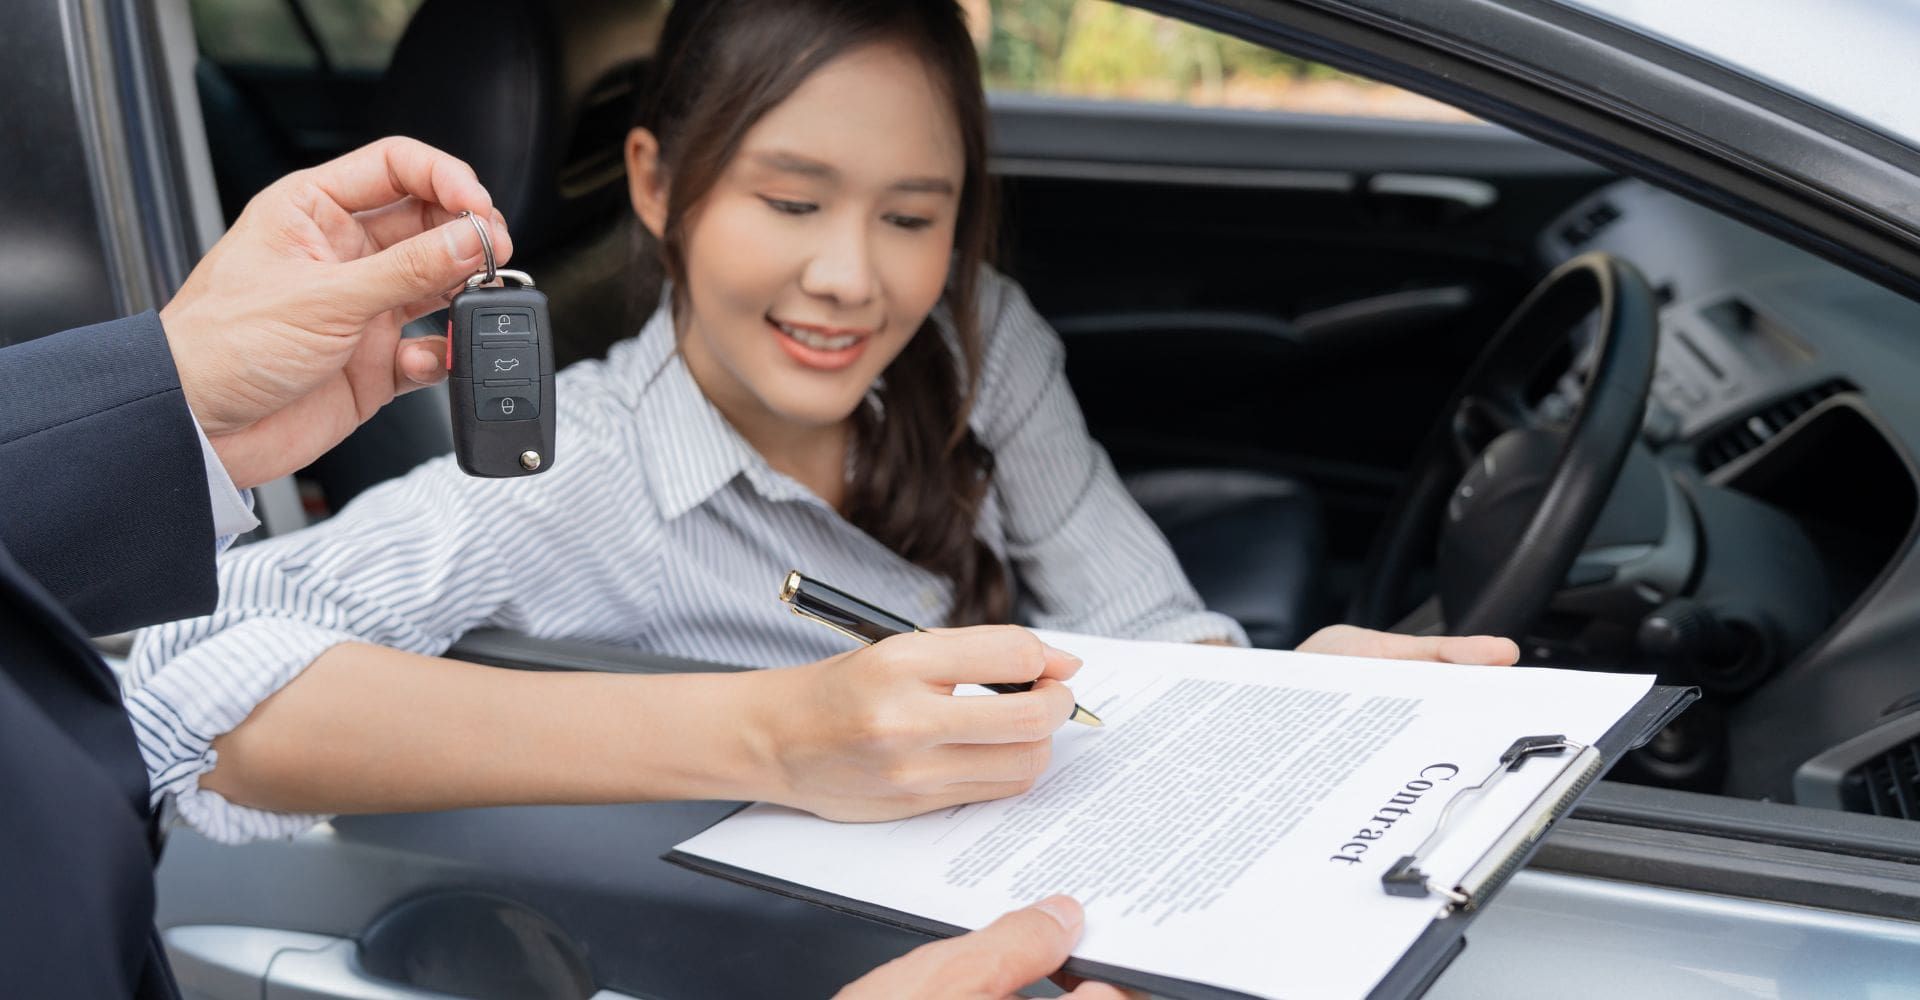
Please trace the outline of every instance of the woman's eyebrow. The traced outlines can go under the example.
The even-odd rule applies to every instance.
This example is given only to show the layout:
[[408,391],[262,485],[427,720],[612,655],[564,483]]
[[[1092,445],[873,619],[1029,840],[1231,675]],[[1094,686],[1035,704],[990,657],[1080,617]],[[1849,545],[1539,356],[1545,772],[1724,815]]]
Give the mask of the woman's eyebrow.
[[[750,153],[749,158],[760,165],[775,170],[830,182],[839,179],[839,172],[829,164],[791,152],[775,150]],[[944,177],[927,176],[905,178],[889,185],[890,190],[912,193],[925,193],[953,195],[957,189],[952,181]]]

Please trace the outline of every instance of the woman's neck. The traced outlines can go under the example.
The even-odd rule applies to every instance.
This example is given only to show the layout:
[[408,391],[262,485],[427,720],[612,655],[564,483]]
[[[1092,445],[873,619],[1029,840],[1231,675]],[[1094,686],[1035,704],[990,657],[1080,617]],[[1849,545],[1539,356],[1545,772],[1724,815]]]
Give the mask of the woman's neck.
[[767,420],[745,422],[721,406],[722,413],[748,443],[774,469],[795,479],[838,511],[845,502],[847,453],[851,437],[849,420],[825,427],[800,427],[760,410]]
[[845,501],[847,456],[852,436],[851,417],[830,425],[813,426],[797,423],[774,412],[740,383],[725,376],[701,351],[683,351],[683,357],[697,386],[740,436],[774,469],[801,483],[838,511]]

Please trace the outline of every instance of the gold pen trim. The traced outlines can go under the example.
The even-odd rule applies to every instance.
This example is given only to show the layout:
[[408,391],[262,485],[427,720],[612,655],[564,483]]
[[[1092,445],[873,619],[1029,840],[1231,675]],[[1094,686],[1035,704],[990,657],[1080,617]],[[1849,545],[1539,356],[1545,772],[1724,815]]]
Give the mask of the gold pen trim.
[[856,641],[863,645],[869,646],[873,645],[872,640],[848,629],[837,623],[810,612],[797,605],[788,603],[790,610],[796,615],[810,621],[823,625]]

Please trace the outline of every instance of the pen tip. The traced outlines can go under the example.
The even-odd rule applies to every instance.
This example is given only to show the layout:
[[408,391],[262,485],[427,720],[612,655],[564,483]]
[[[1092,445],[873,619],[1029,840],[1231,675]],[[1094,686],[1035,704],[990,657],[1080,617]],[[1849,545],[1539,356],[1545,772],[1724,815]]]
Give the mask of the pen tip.
[[1083,707],[1076,705],[1073,715],[1070,717],[1070,721],[1076,721],[1094,727],[1103,727],[1104,723],[1098,716]]

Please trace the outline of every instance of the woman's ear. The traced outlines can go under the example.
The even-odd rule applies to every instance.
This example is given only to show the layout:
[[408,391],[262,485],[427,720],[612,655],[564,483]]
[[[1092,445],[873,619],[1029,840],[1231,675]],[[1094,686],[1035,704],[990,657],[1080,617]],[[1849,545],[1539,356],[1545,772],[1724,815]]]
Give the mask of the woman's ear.
[[666,179],[659,161],[660,146],[657,139],[649,129],[637,127],[630,130],[625,143],[625,154],[630,200],[636,215],[657,240],[662,235],[667,215],[667,192]]

